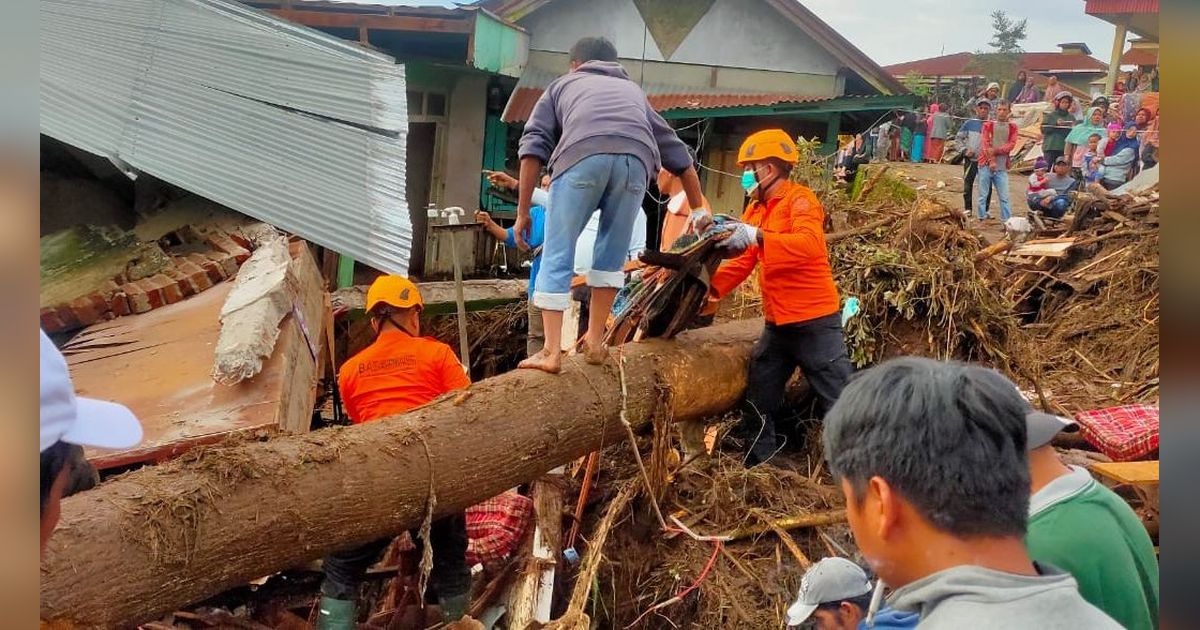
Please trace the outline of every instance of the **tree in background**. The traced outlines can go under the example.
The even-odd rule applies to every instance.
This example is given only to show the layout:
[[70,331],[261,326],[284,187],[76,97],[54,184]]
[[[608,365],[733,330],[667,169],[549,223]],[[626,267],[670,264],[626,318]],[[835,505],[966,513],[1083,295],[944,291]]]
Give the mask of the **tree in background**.
[[929,84],[928,78],[912,70],[901,78],[901,83],[913,94],[919,97],[922,102],[928,102],[933,93],[933,89]]
[[989,45],[995,53],[1015,55],[1023,52],[1022,43],[1026,38],[1027,18],[1016,21],[1012,19],[1002,10],[995,10],[990,14],[994,32]]
[[1027,37],[1027,19],[1013,20],[1002,9],[991,12],[993,34],[988,46],[993,49],[988,52],[977,50],[968,66],[969,71],[983,76],[986,80],[1001,83],[1003,90],[1015,78],[1020,62],[1020,56],[1023,51],[1021,44]]

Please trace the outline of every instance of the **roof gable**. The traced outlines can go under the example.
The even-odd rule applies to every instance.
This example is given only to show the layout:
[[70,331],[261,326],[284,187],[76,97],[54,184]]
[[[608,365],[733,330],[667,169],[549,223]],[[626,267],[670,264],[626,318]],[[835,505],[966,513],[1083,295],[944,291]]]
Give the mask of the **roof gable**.
[[[874,89],[884,94],[899,94],[908,92],[902,84],[827,24],[796,0],[759,0],[773,9],[825,51],[841,66],[853,72]],[[482,0],[478,5],[511,21],[521,21],[548,4],[552,0]]]

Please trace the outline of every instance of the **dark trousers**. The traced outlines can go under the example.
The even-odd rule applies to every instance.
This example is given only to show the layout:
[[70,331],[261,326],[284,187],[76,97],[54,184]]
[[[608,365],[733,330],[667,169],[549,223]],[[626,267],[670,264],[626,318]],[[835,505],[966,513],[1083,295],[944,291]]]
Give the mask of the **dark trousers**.
[[[431,525],[429,543],[433,545],[433,564],[430,575],[431,588],[426,599],[431,603],[437,600],[430,596],[450,597],[468,593],[471,586],[470,568],[466,564],[467,537],[465,514],[459,513],[434,521]],[[374,564],[393,539],[389,537],[371,542],[356,548],[335,552],[325,557],[323,563],[325,577],[321,586],[323,596],[343,600],[355,600],[358,596],[359,588],[369,568]],[[424,541],[414,538],[414,542],[420,545]]]
[[1044,150],[1043,155],[1049,168],[1053,169],[1053,165],[1057,158],[1062,157],[1065,151],[1059,150]]
[[755,465],[769,460],[777,451],[776,423],[784,398],[786,384],[798,366],[816,395],[822,417],[838,398],[853,370],[843,339],[840,312],[813,320],[780,326],[768,323],[752,352],[748,378],[748,388],[738,432],[748,445],[747,465]]
[[[974,195],[974,185],[978,172],[978,162],[973,158],[968,157],[964,159],[964,191],[963,195],[964,203],[964,209],[968,211],[972,210]],[[990,205],[991,191],[989,187],[985,201],[985,205],[984,212]]]

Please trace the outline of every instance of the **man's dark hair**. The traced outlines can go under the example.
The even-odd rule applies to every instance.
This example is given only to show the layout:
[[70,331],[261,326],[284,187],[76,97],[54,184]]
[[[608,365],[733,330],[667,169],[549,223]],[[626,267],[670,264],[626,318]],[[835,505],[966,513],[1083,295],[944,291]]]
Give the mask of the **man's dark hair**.
[[615,62],[618,58],[615,46],[608,39],[601,37],[586,37],[577,41],[570,49],[570,61],[574,62],[583,63],[590,61],[598,61]]
[[795,165],[791,163],[775,157],[770,157],[763,160],[767,163],[773,165],[778,169],[779,169],[784,177],[789,177],[794,168]]
[[882,477],[938,529],[957,537],[1024,535],[1030,494],[1025,419],[1027,404],[1010,381],[995,371],[978,366],[913,357],[895,358],[862,372],[850,382],[824,419],[823,446],[833,474],[850,482],[856,501],[860,501],[870,478]]
[[61,495],[65,497],[94,487],[97,482],[95,469],[86,460],[83,455],[83,449],[79,446],[59,441],[40,453],[40,513],[44,513],[50,494],[51,488],[64,468],[69,468],[69,477]]

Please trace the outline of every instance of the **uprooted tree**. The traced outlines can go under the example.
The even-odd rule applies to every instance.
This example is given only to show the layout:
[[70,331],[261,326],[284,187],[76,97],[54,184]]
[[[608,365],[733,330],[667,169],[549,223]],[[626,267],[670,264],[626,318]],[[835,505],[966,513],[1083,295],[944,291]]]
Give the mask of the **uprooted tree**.
[[[728,410],[743,396],[749,352],[761,329],[761,320],[748,320],[685,333],[676,342],[648,341],[625,349],[623,367],[572,365],[558,377],[522,370],[492,378],[412,412],[359,426],[207,448],[163,465],[141,469],[63,502],[61,523],[42,562],[42,616],[46,619],[69,619],[83,626],[113,627],[149,619],[256,578],[305,563],[328,552],[418,527],[424,519],[460,510],[628,435],[619,419],[623,408],[636,429],[657,416],[681,420],[702,418]],[[629,393],[622,397],[622,373]]]

